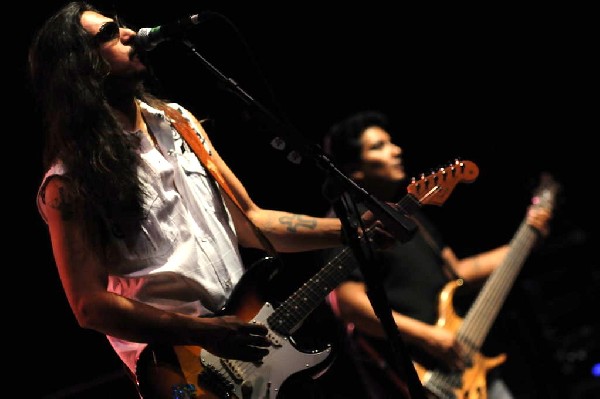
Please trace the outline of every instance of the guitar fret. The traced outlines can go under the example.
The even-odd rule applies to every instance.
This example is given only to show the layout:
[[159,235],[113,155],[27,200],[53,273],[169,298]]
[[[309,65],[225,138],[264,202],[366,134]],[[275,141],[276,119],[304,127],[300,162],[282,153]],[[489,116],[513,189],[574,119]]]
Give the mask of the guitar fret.
[[354,266],[343,261],[352,254],[348,248],[345,248],[333,259],[329,262],[300,288],[278,307],[267,320],[269,325],[276,331],[285,335],[292,333],[302,320],[323,301],[327,294],[345,278],[352,270]]

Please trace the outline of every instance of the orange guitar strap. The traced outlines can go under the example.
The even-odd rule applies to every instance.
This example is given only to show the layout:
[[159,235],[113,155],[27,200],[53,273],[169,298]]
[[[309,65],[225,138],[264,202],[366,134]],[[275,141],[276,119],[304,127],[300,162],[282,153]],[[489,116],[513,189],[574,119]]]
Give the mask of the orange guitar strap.
[[215,180],[239,209],[253,229],[257,237],[265,250],[270,256],[277,257],[277,254],[273,246],[261,230],[249,219],[234,195],[223,176],[221,175],[204,146],[201,142],[195,130],[190,125],[186,119],[177,111],[167,106],[165,112],[170,118],[172,126],[177,130],[193,151],[203,166],[208,170]]

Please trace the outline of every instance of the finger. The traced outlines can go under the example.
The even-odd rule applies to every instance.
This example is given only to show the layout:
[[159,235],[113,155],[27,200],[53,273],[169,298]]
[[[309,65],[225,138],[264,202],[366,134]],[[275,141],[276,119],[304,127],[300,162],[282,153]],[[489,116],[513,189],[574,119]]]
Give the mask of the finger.
[[273,343],[269,340],[267,336],[263,335],[248,335],[243,338],[243,340],[244,344],[259,347],[270,347]]
[[253,362],[260,362],[264,357],[268,355],[269,351],[266,349],[253,346],[246,346],[237,351],[237,353],[233,357],[237,359],[242,361]]
[[268,329],[265,325],[257,323],[247,323],[243,328],[243,332],[248,334],[261,335],[267,335],[268,333]]
[[370,241],[374,241],[378,247],[385,249],[394,244],[396,241],[395,237],[387,232],[387,231],[377,227],[369,235]]

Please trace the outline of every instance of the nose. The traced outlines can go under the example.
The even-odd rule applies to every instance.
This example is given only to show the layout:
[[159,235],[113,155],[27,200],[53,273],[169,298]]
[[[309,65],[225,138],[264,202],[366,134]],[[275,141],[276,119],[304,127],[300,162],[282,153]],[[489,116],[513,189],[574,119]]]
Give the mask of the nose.
[[134,30],[127,28],[120,28],[120,36],[122,43],[126,44],[127,45],[133,43],[134,38],[137,34]]

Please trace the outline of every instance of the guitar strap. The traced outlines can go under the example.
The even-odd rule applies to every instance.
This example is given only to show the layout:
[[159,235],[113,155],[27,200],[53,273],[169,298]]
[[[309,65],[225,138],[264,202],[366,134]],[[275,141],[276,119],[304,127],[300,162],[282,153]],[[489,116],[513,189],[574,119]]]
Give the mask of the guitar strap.
[[277,257],[277,253],[272,244],[264,234],[248,217],[237,200],[228,184],[215,165],[195,130],[191,126],[189,122],[177,111],[172,108],[167,106],[164,110],[169,118],[172,125],[179,133],[184,140],[185,140],[201,163],[210,173],[214,179],[228,196],[240,210],[242,214],[252,227],[255,234],[268,254],[273,257]]
[[433,238],[430,233],[425,227],[421,221],[419,221],[417,217],[410,217],[415,223],[418,227],[418,232],[421,233],[424,239],[437,257],[439,258],[442,264],[444,274],[451,280],[455,280],[460,278],[451,265],[443,258],[442,253],[442,249],[436,242]]

